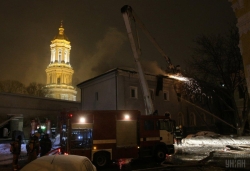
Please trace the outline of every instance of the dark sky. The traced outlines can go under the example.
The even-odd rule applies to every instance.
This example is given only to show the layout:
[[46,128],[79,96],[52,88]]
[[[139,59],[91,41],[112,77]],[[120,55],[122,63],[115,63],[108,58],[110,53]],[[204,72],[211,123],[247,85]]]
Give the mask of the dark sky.
[[[202,34],[209,35],[222,34],[228,31],[230,24],[234,22],[235,18],[229,0],[0,0],[0,80],[17,80],[25,84],[32,82],[45,83],[46,77],[45,70],[50,61],[50,44],[55,35],[57,35],[61,19],[63,22],[65,32],[71,43],[71,64],[75,72],[73,76],[73,82],[74,86],[83,81],[114,68],[122,66],[129,67],[134,67],[134,61],[127,36],[123,18],[120,10],[123,5],[131,5],[137,15],[171,60],[174,65],[180,64],[182,68],[185,68],[185,60],[191,57],[192,52],[189,48],[194,46],[193,41],[197,36]],[[157,51],[152,44],[143,33],[140,33],[140,38],[142,51],[142,55],[141,59],[145,70],[151,71],[151,68],[160,67],[166,69],[165,60]]]

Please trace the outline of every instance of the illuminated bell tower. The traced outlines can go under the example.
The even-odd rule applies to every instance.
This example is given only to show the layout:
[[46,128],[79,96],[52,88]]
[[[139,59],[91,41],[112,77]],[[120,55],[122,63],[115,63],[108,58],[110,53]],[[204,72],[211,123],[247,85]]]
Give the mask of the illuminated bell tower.
[[70,42],[64,33],[64,29],[61,21],[61,26],[60,26],[58,35],[54,37],[54,38],[51,42],[50,48],[51,50],[51,56],[50,63],[45,71],[46,71],[47,79],[46,89],[48,90],[48,94],[45,96],[51,98],[68,100],[72,101],[76,101],[76,96],[77,92],[76,90],[72,85],[72,76],[74,72],[74,71],[70,64],[70,53],[71,47]]

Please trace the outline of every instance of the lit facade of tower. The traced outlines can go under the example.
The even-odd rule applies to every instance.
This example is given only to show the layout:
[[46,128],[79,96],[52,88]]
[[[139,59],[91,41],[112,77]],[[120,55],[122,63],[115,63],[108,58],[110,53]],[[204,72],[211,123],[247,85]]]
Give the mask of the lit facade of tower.
[[46,96],[51,98],[68,100],[72,101],[76,101],[76,96],[77,92],[76,90],[72,85],[72,78],[74,71],[70,64],[70,53],[71,47],[70,42],[64,33],[64,29],[62,24],[61,22],[61,26],[60,26],[58,35],[51,41],[50,50],[51,48],[51,56],[50,63],[45,71],[46,71],[47,79],[46,90],[47,88],[48,93]]

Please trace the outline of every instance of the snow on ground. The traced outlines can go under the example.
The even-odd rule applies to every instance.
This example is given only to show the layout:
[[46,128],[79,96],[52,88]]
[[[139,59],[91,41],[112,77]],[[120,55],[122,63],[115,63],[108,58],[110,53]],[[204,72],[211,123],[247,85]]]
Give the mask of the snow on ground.
[[[12,156],[13,156],[11,152],[10,151],[10,143],[5,143],[7,144],[0,144],[0,165],[4,165],[11,164],[12,162]],[[25,156],[27,155],[26,148],[26,144],[22,144],[21,149],[21,156]]]
[[[212,151],[217,153],[215,154],[223,154],[223,155],[228,157],[229,159],[231,156],[230,151],[226,152],[228,148],[227,147],[228,145],[233,146],[239,147],[241,146],[245,146],[245,151],[250,145],[250,136],[244,136],[238,137],[231,135],[232,136],[226,135],[221,135],[211,132],[206,131],[202,131],[195,134],[188,135],[186,138],[182,139],[182,143],[183,144],[179,145],[174,144],[175,153],[168,159],[172,162],[179,163],[185,161],[199,161],[204,159],[210,156]],[[240,156],[249,155],[248,158],[250,158],[250,155],[248,154],[243,153],[243,149],[242,149],[240,154],[234,154],[232,155]],[[232,158],[235,159],[235,157]]]
[[[4,143],[0,144],[0,165],[7,165],[12,163],[12,158],[13,156],[11,152],[10,151],[10,143]],[[60,143],[60,135],[58,135],[54,138],[56,139],[51,139],[52,143],[53,144],[52,149],[57,148]],[[26,145],[26,140],[21,146],[21,152],[20,156],[21,158],[27,156]]]

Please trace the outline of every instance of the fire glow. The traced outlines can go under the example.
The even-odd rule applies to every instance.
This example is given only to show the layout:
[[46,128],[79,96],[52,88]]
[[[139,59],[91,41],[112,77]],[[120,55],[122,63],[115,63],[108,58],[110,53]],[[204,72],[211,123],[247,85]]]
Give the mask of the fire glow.
[[186,77],[184,77],[180,75],[167,75],[168,77],[181,81],[191,81]]

